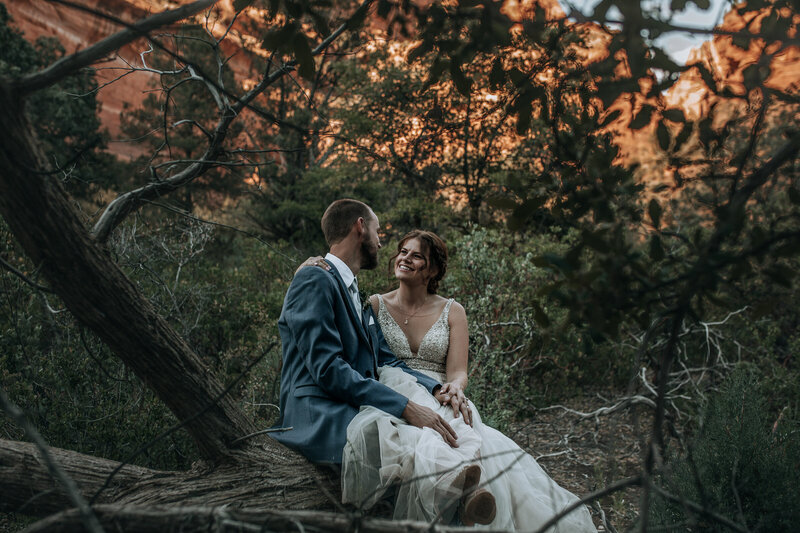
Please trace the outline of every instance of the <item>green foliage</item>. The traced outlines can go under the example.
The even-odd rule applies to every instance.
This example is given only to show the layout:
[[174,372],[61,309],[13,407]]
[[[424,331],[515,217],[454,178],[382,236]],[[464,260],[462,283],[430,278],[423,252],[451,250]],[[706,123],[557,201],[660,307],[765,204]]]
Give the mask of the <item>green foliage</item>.
[[566,315],[567,309],[552,305],[539,291],[553,280],[550,273],[536,265],[533,259],[539,254],[555,254],[564,250],[575,236],[564,239],[549,233],[525,238],[483,228],[473,228],[468,234],[454,238],[450,243],[451,259],[440,291],[444,296],[456,298],[466,309],[470,327],[470,375],[469,394],[487,420],[500,427],[515,417],[529,413],[532,408],[587,387],[596,388],[601,383],[622,383],[628,376],[632,354],[625,355],[609,346],[593,346],[581,331],[570,327],[555,332],[541,327],[538,315],[543,311],[556,319]]
[[[762,368],[769,412],[798,416],[798,305],[792,277],[798,266],[798,169],[796,153],[758,182],[748,181],[798,133],[789,127],[797,113],[793,95],[759,93],[769,71],[757,64],[742,72],[747,93],[731,95],[706,67],[697,66],[699,75],[720,100],[705,118],[693,121],[678,109],[666,109],[660,97],[682,70],[652,43],[667,24],[655,10],[636,2],[604,1],[596,6],[595,18],[616,6],[624,15],[618,29],[607,33],[609,54],[586,66],[583,29],[560,20],[547,20],[540,6],[524,12],[516,34],[498,2],[417,5],[389,0],[378,1],[378,15],[391,16],[389,32],[409,32],[409,21],[422,21],[414,45],[371,43],[348,54],[360,35],[324,56],[313,57],[309,20],[320,36],[336,25],[326,2],[235,0],[235,9],[269,6],[270,12],[255,35],[278,54],[269,59],[246,51],[256,73],[275,72],[276,61],[297,59],[298,77],[281,77],[254,101],[256,120],[248,111],[235,121],[220,157],[224,164],[173,194],[187,211],[231,225],[245,221],[267,244],[144,208],[115,232],[109,250],[154,306],[227,383],[254,360],[264,358],[233,393],[261,425],[274,418],[280,360],[276,321],[292,272],[305,255],[324,252],[318,218],[331,200],[345,196],[361,198],[374,208],[384,224],[387,249],[409,228],[432,229],[449,239],[452,259],[441,292],[465,305],[470,323],[470,395],[490,422],[499,426],[541,404],[588,387],[621,387],[637,364],[656,366],[671,326],[682,335],[669,359],[688,366],[720,362],[709,356],[713,342]],[[170,413],[93,336],[79,328],[53,297],[33,291],[8,272],[0,276],[0,371],[4,383],[53,444],[118,459],[173,423]],[[145,138],[155,158],[140,160],[141,174],[122,173],[93,150],[82,154],[65,180],[126,188],[170,174],[202,155],[218,117],[217,100],[186,69],[161,76],[163,92],[125,115],[126,132]],[[36,95],[28,107],[43,143],[60,166],[86,147],[101,146],[91,72],[86,71]],[[650,135],[664,153],[657,165],[672,172],[662,184],[639,183],[635,168],[623,168],[607,127],[620,114],[606,114],[611,103],[629,99],[637,110],[628,126],[640,135]],[[9,27],[6,11],[0,7],[1,73],[17,74],[38,68],[64,53],[51,41],[30,45]],[[777,436],[766,437],[752,423],[758,413],[748,410],[741,422],[741,438],[724,450],[720,469],[740,460],[736,476],[759,488],[743,450],[756,441],[770,457],[755,462],[771,472],[781,463]],[[206,73],[218,72],[221,47],[199,26],[183,26],[173,39],[176,49]],[[707,449],[708,486],[725,486],[706,435],[719,435],[736,385],[726,385],[726,399],[710,404],[697,451]],[[139,462],[162,468],[182,468],[197,455],[185,435],[179,434],[169,442],[157,442]],[[703,335],[706,319],[746,307],[751,307],[725,326],[723,340]],[[36,271],[5,232],[1,257],[34,278]],[[775,35],[789,32],[779,1],[761,26]],[[383,272],[363,273],[362,288],[381,293],[392,287]],[[244,91],[224,61],[218,81],[233,96]],[[646,330],[656,339],[642,351],[619,340]],[[179,62],[156,51],[147,58],[152,67],[170,69]],[[723,487],[713,508],[730,512]],[[74,190],[100,202],[96,186]],[[18,430],[3,419],[5,433],[18,436]],[[348,27],[358,27],[367,11],[361,11]],[[749,46],[750,38],[737,35],[733,42]],[[745,102],[726,117],[730,102]],[[736,8],[746,14],[758,6]]]
[[[277,327],[283,296],[298,261],[277,245],[269,247],[255,241],[237,239],[192,221],[169,218],[151,220],[149,224],[126,224],[116,234],[110,245],[119,262],[154,306],[195,349],[225,383],[235,380],[253,360],[261,359],[233,392],[244,408],[262,427],[270,424],[277,412],[270,404],[277,404],[280,355]],[[151,439],[177,422],[169,411],[94,335],[78,326],[53,296],[39,293],[8,272],[1,273],[0,284],[0,377],[8,394],[23,409],[51,445],[112,459],[123,460]],[[193,444],[185,433],[178,432],[149,446],[133,463],[166,470],[187,468],[198,456]],[[0,255],[28,276],[35,276],[35,269],[19,253],[4,228]],[[4,434],[13,438],[23,438],[19,429],[4,417],[0,417]]]
[[[795,480],[800,464],[800,433],[794,424],[775,422],[768,414],[761,388],[751,367],[741,367],[724,382],[719,392],[710,398],[703,412],[701,425],[684,450],[677,451],[668,462],[660,482],[666,491],[681,498],[701,505],[711,511],[743,525],[750,531],[796,531],[800,522],[800,487]],[[708,516],[696,515],[680,503],[657,498],[651,510],[652,525],[664,526],[666,531],[731,531]]]
[[[61,179],[67,186],[70,193],[82,199],[88,199],[102,187],[108,185],[123,165],[103,151],[106,147],[106,134],[100,128],[100,122],[97,116],[98,103],[95,94],[97,87],[93,69],[86,69],[63,79],[58,83],[32,95],[26,103],[26,111],[47,156],[50,167],[44,170]],[[41,69],[64,55],[64,49],[55,38],[40,38],[32,44],[25,40],[20,32],[11,26],[13,22],[4,4],[0,3],[0,46],[3,50],[3,56],[0,60],[0,75],[18,76]]]
[[[121,116],[121,126],[124,133],[136,141],[145,154],[133,162],[133,166],[142,170],[122,185],[126,187],[141,186],[141,182],[167,178],[192,164],[203,156],[220,118],[220,106],[229,101],[222,91],[233,93],[239,92],[239,85],[227,61],[221,63],[223,54],[218,43],[200,26],[186,23],[172,37],[176,53],[185,58],[188,64],[177,64],[172,56],[158,49],[144,56],[149,67],[159,71],[160,90],[148,94],[140,108],[126,110]],[[217,208],[227,199],[236,198],[242,191],[244,179],[248,177],[249,166],[225,166],[229,156],[223,154],[217,159],[221,164],[212,166],[201,176],[184,185],[172,196],[182,208],[191,211],[195,205]],[[227,129],[227,139],[232,149],[244,127],[242,121],[236,121]],[[212,81],[211,88],[198,76],[200,71]]]
[[[38,293],[9,273],[4,272],[0,278],[0,379],[9,397],[22,408],[50,445],[117,460],[124,459],[140,446],[174,423],[175,419],[159,400],[91,333],[82,329],[52,295]],[[182,433],[156,443],[134,462],[152,467],[170,469],[187,467],[196,457],[193,443]],[[3,258],[27,275],[36,276],[34,267],[18,254],[3,224],[0,244]],[[20,440],[23,436],[21,431],[3,416],[0,421],[4,434]]]

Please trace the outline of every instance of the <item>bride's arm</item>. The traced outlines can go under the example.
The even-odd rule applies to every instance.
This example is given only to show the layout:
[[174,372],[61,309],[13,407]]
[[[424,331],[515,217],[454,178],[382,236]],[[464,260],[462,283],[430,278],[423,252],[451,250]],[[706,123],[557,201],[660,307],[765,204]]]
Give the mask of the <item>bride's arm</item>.
[[448,320],[450,331],[449,347],[446,362],[446,373],[447,381],[438,392],[440,400],[443,404],[448,403],[452,405],[456,417],[460,413],[464,415],[465,421],[471,425],[472,421],[471,413],[464,393],[468,380],[468,325],[465,310],[458,302],[453,302],[450,309]]

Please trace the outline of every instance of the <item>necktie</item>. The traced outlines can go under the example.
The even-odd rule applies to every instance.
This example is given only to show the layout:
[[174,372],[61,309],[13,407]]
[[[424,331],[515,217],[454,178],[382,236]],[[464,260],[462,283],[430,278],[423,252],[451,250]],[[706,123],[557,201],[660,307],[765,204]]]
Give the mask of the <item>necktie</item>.
[[350,292],[351,298],[355,306],[358,316],[360,316],[361,308],[361,304],[358,289],[357,279],[354,279],[349,288]]

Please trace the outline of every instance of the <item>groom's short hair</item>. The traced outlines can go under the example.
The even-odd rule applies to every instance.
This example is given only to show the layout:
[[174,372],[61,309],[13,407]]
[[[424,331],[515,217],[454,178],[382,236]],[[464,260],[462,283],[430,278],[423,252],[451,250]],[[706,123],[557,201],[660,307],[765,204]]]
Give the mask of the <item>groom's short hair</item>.
[[327,243],[330,246],[343,240],[349,234],[352,227],[360,217],[369,220],[372,213],[371,209],[365,203],[352,199],[339,199],[330,204],[323,215],[321,222],[321,227]]

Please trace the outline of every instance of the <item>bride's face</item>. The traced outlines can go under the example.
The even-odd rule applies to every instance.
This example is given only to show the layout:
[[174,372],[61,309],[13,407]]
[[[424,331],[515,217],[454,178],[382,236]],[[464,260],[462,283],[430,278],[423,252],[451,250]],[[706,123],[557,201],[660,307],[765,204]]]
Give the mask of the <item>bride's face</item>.
[[426,284],[435,273],[430,271],[428,254],[421,241],[416,238],[412,238],[403,243],[396,258],[394,272],[397,279],[408,282],[415,281]]

